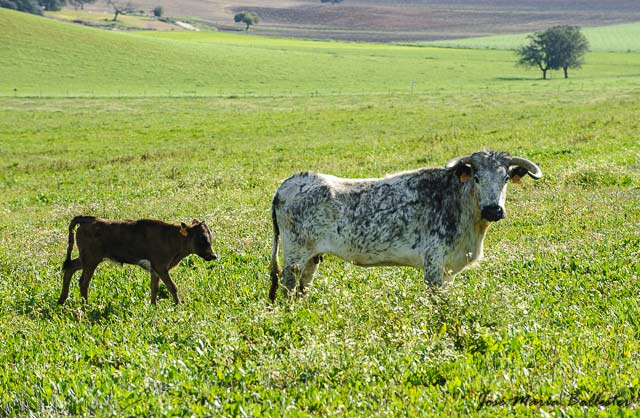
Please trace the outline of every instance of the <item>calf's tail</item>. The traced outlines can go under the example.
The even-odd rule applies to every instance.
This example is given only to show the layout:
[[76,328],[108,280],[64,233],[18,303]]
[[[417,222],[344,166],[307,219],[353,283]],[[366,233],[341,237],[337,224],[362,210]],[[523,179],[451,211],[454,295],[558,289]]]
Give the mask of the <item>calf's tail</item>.
[[96,218],[92,216],[75,216],[72,220],[69,226],[68,243],[66,258],[63,264],[62,269],[64,270],[70,267],[71,263],[71,255],[73,250],[74,242],[74,230],[76,225],[84,223],[90,223],[94,222]]
[[272,202],[271,209],[272,220],[274,236],[273,239],[273,244],[270,267],[271,286],[269,294],[270,301],[274,302],[276,297],[277,291],[279,284],[279,275],[281,275],[281,269],[278,258],[279,246],[279,237],[280,233],[277,221],[276,212],[275,208],[277,199],[277,193]]

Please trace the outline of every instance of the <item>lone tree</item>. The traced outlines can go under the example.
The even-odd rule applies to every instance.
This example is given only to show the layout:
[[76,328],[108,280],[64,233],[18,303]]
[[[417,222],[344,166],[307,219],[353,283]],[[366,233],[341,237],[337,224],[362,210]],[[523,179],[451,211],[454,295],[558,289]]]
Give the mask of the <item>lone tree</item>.
[[249,30],[250,26],[259,23],[260,19],[256,13],[248,11],[244,11],[237,13],[234,17],[234,21],[237,23],[243,22],[246,26],[245,31]]
[[584,53],[588,50],[588,42],[578,27],[572,26],[555,26],[543,32],[536,32],[528,37],[530,43],[516,50],[516,52],[520,57],[518,64],[524,66],[536,66],[543,72],[543,79],[547,79],[546,75],[548,70],[556,70],[562,68],[564,71],[565,78],[568,78],[568,68],[578,68],[582,65]]
[[113,22],[117,21],[119,14],[125,15],[128,13],[135,12],[136,8],[134,4],[130,2],[125,3],[120,1],[107,0],[107,4],[108,4],[113,8],[114,12],[114,16],[112,20]]
[[162,6],[156,6],[153,10],[152,12],[154,16],[158,18],[162,17],[164,11]]
[[568,78],[568,68],[580,68],[584,61],[584,54],[588,51],[589,47],[587,39],[581,32],[579,27],[573,26],[559,26],[551,29],[556,29],[559,35],[558,62],[564,73],[564,78]]

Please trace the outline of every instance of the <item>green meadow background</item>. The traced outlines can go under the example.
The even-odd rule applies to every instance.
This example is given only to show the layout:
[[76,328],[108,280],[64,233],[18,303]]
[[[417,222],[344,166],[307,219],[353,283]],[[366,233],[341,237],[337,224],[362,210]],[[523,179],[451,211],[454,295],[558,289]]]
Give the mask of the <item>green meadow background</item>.
[[[640,264],[640,54],[635,46],[588,53],[584,68],[543,81],[537,71],[517,68],[511,51],[306,41],[215,33],[115,33],[75,26],[0,9],[0,415],[15,416],[329,416],[445,416],[636,415],[640,392]],[[443,166],[448,159],[484,148],[503,150],[539,163],[545,177],[509,187],[506,219],[492,226],[485,242],[485,261],[464,273],[438,299],[430,297],[420,271],[408,268],[359,268],[329,255],[321,265],[310,296],[290,303],[281,298],[272,306],[267,300],[271,245],[270,200],[280,181],[298,170],[312,170],[350,177],[371,177],[424,166]],[[174,222],[205,219],[212,229],[219,260],[209,264],[192,255],[171,271],[184,304],[174,307],[164,287],[157,307],[149,306],[148,274],[136,267],[103,263],[92,281],[88,305],[81,302],[75,279],[66,305],[57,306],[69,221],[78,213],[114,218],[159,218]],[[612,46],[630,41],[625,32],[611,26]]]
[[[599,27],[591,27],[583,28],[582,31],[589,41],[589,47],[591,51],[622,52],[640,52],[640,23],[628,23]],[[416,45],[423,45],[447,47],[483,49],[513,50],[527,43],[527,36],[530,34],[522,33],[523,34],[504,35],[462,39],[416,43]]]

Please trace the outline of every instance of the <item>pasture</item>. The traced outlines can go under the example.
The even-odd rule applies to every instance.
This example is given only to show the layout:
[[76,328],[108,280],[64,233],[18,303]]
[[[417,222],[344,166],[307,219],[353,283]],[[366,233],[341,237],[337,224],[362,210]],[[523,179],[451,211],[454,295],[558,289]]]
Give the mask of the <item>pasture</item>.
[[[586,27],[581,30],[589,41],[590,50],[600,52],[604,51],[627,52],[640,52],[640,23],[628,23],[622,24],[598,27]],[[514,50],[519,47],[528,43],[527,34],[498,35],[473,38],[416,43],[422,45],[460,48]]]
[[[640,56],[636,53],[593,53],[571,79],[539,80],[536,72],[515,68],[510,52],[311,42],[216,34],[113,34],[0,11],[0,74],[0,298],[0,415],[227,416],[545,415],[634,415],[640,399],[640,121]],[[281,298],[273,307],[267,301],[271,244],[270,197],[281,180],[299,170],[312,170],[344,176],[369,177],[424,166],[442,166],[449,158],[487,147],[535,160],[545,173],[543,179],[509,186],[506,218],[489,229],[483,263],[461,274],[439,301],[429,297],[420,271],[406,268],[359,268],[327,255],[309,296],[288,306]],[[180,222],[203,217],[211,227],[219,260],[211,263],[190,256],[171,272],[184,303],[175,308],[163,286],[157,308],[149,305],[148,273],[135,266],[100,265],[86,304],[81,303],[75,279],[66,305],[57,307],[68,222],[78,213],[117,218],[151,217]],[[51,43],[53,37],[69,36],[69,42]],[[409,94],[409,81],[417,82],[413,94]]]

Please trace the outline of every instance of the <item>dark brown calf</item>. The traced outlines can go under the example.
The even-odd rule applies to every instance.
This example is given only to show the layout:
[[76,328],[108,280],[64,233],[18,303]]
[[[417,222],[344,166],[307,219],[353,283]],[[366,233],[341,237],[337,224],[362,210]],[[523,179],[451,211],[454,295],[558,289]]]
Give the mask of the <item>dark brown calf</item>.
[[[176,286],[169,276],[169,270],[178,264],[182,259],[191,254],[196,254],[208,261],[218,258],[211,247],[211,232],[205,223],[194,220],[191,225],[166,223],[158,220],[110,220],[87,216],[76,216],[70,223],[68,240],[67,257],[63,265],[64,278],[62,291],[58,303],[63,304],[67,298],[71,279],[75,271],[82,270],[82,274],[79,282],[81,295],[87,301],[89,284],[98,264],[107,258],[119,263],[139,265],[150,272],[151,280],[151,304],[155,304],[160,278],[165,283],[172,295],[175,303],[179,303]],[[76,238],[80,258],[71,259],[74,242],[74,229],[79,223]]]

